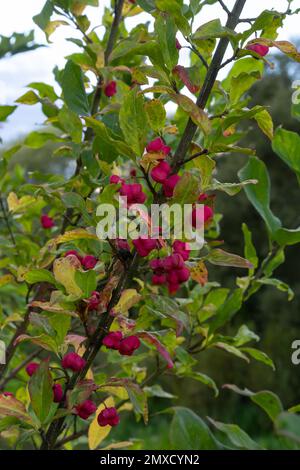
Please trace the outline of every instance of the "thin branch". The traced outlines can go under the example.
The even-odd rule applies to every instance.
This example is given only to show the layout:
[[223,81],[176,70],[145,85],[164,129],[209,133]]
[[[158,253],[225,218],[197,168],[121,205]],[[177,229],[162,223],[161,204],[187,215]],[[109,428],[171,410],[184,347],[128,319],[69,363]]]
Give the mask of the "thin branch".
[[14,369],[12,371],[6,378],[4,378],[0,384],[0,391],[4,390],[5,385],[18,374],[19,371],[21,370],[33,359],[39,356],[42,352],[41,350],[37,350],[39,351],[34,351],[33,353],[26,357],[27,358],[23,361]]
[[87,434],[88,428],[89,427],[85,428],[84,429],[74,433],[73,434],[62,439],[57,442],[54,448],[54,449],[58,449],[67,443],[79,438]]
[[231,63],[232,62],[237,58],[237,52],[239,51],[236,51],[232,57],[231,57],[220,65],[219,70],[220,70]]
[[192,155],[184,160],[180,163],[180,166],[184,165],[189,162],[194,160],[195,159],[200,156],[206,155],[210,152],[209,151],[208,149],[203,149],[203,150]]
[[15,238],[9,222],[9,217],[6,211],[6,209],[3,201],[1,195],[0,197],[0,203],[1,209],[3,213],[3,218],[7,227],[11,240],[16,250],[17,254],[19,254],[19,253]]
[[208,71],[209,66],[207,62],[203,56],[198,50],[189,40],[190,39],[186,38],[190,43],[190,46],[187,46],[188,50],[189,49],[196,54],[201,61],[202,63]]
[[221,5],[223,9],[227,14],[229,16],[231,13],[227,6],[225,4],[223,0],[218,0],[219,4]]

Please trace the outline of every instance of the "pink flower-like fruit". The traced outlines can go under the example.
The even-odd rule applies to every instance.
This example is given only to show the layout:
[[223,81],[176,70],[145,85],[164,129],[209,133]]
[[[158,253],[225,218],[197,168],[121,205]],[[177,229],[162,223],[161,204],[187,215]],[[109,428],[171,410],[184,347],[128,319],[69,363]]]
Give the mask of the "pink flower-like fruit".
[[44,229],[49,229],[53,227],[55,225],[54,222],[53,218],[50,217],[50,216],[43,214],[45,215],[41,215],[40,220],[41,224]]
[[84,359],[76,353],[74,352],[69,352],[63,357],[62,362],[62,366],[63,368],[72,370],[74,372],[78,372],[82,370],[85,367],[86,363],[85,359]]
[[102,410],[99,414],[97,418],[97,419],[99,426],[103,427],[108,425],[113,427],[118,425],[120,420],[120,418],[115,407],[110,407]]

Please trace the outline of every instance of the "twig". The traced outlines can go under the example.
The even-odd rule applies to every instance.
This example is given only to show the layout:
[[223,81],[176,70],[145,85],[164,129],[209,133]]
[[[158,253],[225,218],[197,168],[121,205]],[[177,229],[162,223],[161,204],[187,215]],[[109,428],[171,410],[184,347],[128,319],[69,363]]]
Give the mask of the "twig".
[[223,9],[227,14],[228,16],[232,13],[230,11],[223,1],[224,0],[218,0],[219,4],[221,5]]
[[202,63],[208,71],[209,66],[206,60],[203,56],[198,50],[189,40],[190,39],[186,38],[187,41],[189,41],[191,45],[186,47],[196,54],[201,61]]
[[5,385],[18,374],[18,372],[22,369],[33,359],[39,356],[42,352],[41,350],[37,351],[34,351],[33,353],[26,357],[27,358],[23,361],[14,369],[12,371],[6,378],[4,378],[0,384],[0,391],[4,390]]
[[1,195],[0,197],[0,203],[1,209],[3,213],[3,217],[5,221],[11,240],[16,250],[17,254],[19,254],[19,252],[14,235],[9,222],[9,217],[6,211],[6,209],[3,201]]

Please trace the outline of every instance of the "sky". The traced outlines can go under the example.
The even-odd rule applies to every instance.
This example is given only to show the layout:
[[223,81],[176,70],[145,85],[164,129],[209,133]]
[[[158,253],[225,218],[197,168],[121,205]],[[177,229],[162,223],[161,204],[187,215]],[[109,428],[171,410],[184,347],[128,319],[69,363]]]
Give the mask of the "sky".
[[[47,46],[22,54],[0,60],[0,104],[13,104],[16,99],[26,92],[26,85],[34,81],[42,81],[54,85],[54,81],[52,71],[55,65],[61,68],[64,66],[66,56],[74,52],[78,52],[78,48],[73,44],[65,40],[66,37],[80,37],[77,32],[69,27],[60,27],[51,37],[52,44],[46,44],[44,33],[32,22],[32,17],[40,12],[46,0],[0,0],[1,11],[0,22],[0,34],[8,36],[14,32],[27,32],[34,28],[36,42]],[[0,135],[3,140],[3,145],[7,146],[16,138],[40,127],[43,122],[43,117],[39,104],[34,106],[20,106],[17,110],[0,129]],[[245,18],[256,17],[263,9],[274,9],[280,11],[285,11],[287,4],[287,0],[248,0],[242,15]],[[194,25],[195,29],[210,20],[219,17],[223,25],[226,20],[226,14],[219,5],[212,5],[203,9],[196,19]],[[286,18],[284,29],[280,31],[278,39],[283,40],[299,37],[299,15]],[[104,7],[109,5],[109,0],[99,0],[99,8],[88,7],[85,12],[88,16],[93,26],[101,25],[101,18]],[[140,22],[148,21],[152,17],[147,14],[142,14],[127,20],[127,25],[130,29]],[[187,61],[186,50],[181,50],[179,64],[185,65]],[[229,9],[233,6],[235,0],[224,0]],[[300,7],[300,0],[293,0],[294,7]],[[97,30],[100,35],[102,31],[100,26]],[[239,27],[245,29],[245,23]]]

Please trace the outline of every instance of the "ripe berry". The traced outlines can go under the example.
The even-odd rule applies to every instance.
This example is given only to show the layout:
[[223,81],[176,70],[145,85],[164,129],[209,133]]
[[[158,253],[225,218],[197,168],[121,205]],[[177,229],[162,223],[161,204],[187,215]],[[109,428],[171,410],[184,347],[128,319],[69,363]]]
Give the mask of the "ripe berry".
[[90,255],[85,255],[87,256],[83,257],[81,263],[85,270],[89,270],[94,268],[96,265],[98,261],[94,256]]
[[113,81],[108,82],[105,87],[104,90],[104,92],[107,97],[111,97],[117,93],[117,86],[116,82],[112,80]]
[[133,244],[135,247],[138,253],[141,257],[145,257],[149,255],[151,251],[155,249],[157,246],[157,240],[155,239],[138,237],[140,238],[133,240]]
[[52,228],[55,224],[53,219],[47,215],[41,215],[40,220],[41,224],[44,229],[48,229]]
[[71,250],[67,251],[64,255],[64,257],[66,257],[72,255],[76,257],[80,262],[81,264],[82,262],[82,256],[75,250]]
[[100,302],[100,293],[96,291],[93,291],[91,296],[88,300],[88,310],[96,310]]
[[266,56],[267,55],[269,51],[269,47],[265,45],[259,44],[251,44],[247,46],[247,49],[255,52],[262,57]]
[[30,377],[35,373],[39,366],[39,363],[33,362],[29,363],[26,367],[26,369],[25,369],[27,373]]
[[170,153],[171,149],[172,148],[166,145],[165,145],[164,141],[159,137],[150,142],[148,144],[146,147],[147,152],[152,153],[162,152],[163,153],[166,155],[168,155]]
[[143,190],[142,185],[137,183],[132,183],[134,184],[123,184],[121,188],[120,189],[120,195],[123,197],[127,197],[127,203],[128,205],[135,204],[142,204],[144,203],[146,199],[146,195],[144,194],[142,188]]
[[74,352],[70,352],[65,355],[62,360],[62,366],[63,368],[72,370],[73,372],[77,372],[81,371],[84,367],[86,363],[85,359],[84,359],[76,353]]
[[154,181],[159,183],[163,183],[168,177],[171,171],[170,165],[165,161],[161,161],[156,167],[152,169],[151,174],[151,176]]
[[103,427],[108,425],[113,427],[119,424],[120,418],[115,407],[109,407],[111,408],[106,408],[101,411],[98,416],[97,419],[99,426]]
[[76,413],[77,415],[83,419],[87,419],[93,414],[96,412],[97,408],[96,404],[93,401],[89,400],[85,400],[85,401],[75,407]]
[[104,345],[109,349],[118,350],[120,345],[121,340],[123,339],[123,335],[121,331],[116,331],[114,332],[110,332],[103,340],[103,345]]
[[54,397],[53,400],[56,403],[60,403],[62,401],[64,394],[62,386],[58,383],[56,384],[54,384],[52,388]]
[[119,349],[119,353],[122,355],[131,356],[135,350],[139,348],[140,346],[140,341],[138,337],[134,335],[132,335],[125,338],[120,342]]
[[164,194],[166,197],[172,197],[174,192],[175,187],[179,181],[180,180],[180,176],[176,174],[175,174],[168,177],[163,184],[163,188]]

